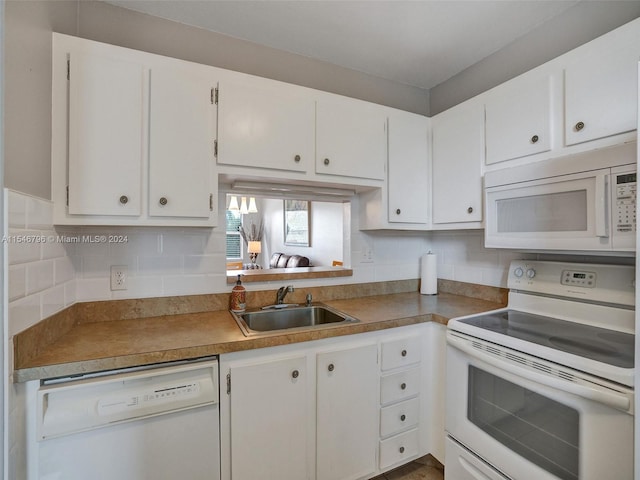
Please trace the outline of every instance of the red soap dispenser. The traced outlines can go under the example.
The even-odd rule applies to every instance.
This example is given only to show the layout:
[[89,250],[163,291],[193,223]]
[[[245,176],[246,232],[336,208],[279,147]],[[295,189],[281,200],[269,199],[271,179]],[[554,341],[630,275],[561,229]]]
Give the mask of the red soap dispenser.
[[246,290],[241,281],[241,275],[238,275],[236,284],[233,288],[230,297],[230,309],[232,312],[239,313],[244,312],[246,308]]

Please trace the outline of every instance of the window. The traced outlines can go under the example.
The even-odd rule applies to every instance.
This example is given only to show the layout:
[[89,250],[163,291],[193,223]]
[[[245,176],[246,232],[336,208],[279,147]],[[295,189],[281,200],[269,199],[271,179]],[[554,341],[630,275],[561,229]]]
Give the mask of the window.
[[242,240],[238,229],[242,224],[242,217],[238,212],[237,216],[232,211],[226,210],[226,256],[227,260],[242,260]]

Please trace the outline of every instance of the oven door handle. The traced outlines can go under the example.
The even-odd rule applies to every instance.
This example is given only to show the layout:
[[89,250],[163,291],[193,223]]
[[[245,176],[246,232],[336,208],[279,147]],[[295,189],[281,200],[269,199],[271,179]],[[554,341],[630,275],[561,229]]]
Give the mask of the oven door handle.
[[450,345],[458,349],[472,357],[479,359],[490,365],[507,373],[511,373],[525,379],[562,391],[566,392],[621,410],[628,412],[631,404],[630,400],[626,395],[615,393],[609,389],[605,390],[601,388],[594,387],[590,387],[563,380],[546,374],[535,372],[514,363],[509,362],[506,369],[507,361],[495,358],[491,355],[478,350],[468,344],[465,340],[449,335],[447,339]]

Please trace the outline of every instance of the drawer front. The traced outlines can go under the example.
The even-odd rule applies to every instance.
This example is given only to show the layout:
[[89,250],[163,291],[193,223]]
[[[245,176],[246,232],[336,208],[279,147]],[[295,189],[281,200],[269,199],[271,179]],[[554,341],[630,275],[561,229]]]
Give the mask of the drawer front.
[[421,359],[420,341],[420,337],[408,337],[399,340],[384,342],[381,349],[382,354],[381,367],[383,371],[389,370],[400,367],[407,366],[419,363]]
[[418,454],[419,443],[418,430],[414,429],[409,431],[389,438],[380,442],[380,468],[384,469],[391,466],[410,459]]
[[384,437],[395,434],[402,431],[417,426],[419,419],[419,398],[413,398],[413,399],[385,407],[381,409],[380,430],[380,436]]
[[409,398],[418,394],[420,385],[420,368],[414,368],[409,370],[403,371],[389,375],[383,376],[381,380],[381,402],[383,405]]

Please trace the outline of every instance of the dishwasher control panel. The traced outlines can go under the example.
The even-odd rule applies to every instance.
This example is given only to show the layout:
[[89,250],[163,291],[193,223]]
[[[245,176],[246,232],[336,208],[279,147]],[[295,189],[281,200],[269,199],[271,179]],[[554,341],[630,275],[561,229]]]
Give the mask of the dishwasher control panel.
[[197,397],[200,392],[200,382],[192,382],[188,383],[180,382],[179,383],[160,386],[150,391],[130,392],[123,396],[119,395],[102,398],[98,401],[97,408],[98,414],[102,416],[122,412],[127,410],[132,411],[138,409],[143,409],[149,406],[174,402],[179,402],[186,399]]
[[218,360],[207,360],[126,372],[115,372],[105,375],[59,382],[41,386],[37,392],[37,415],[36,436],[41,441],[47,439],[155,416],[169,414],[174,412],[219,403]]

